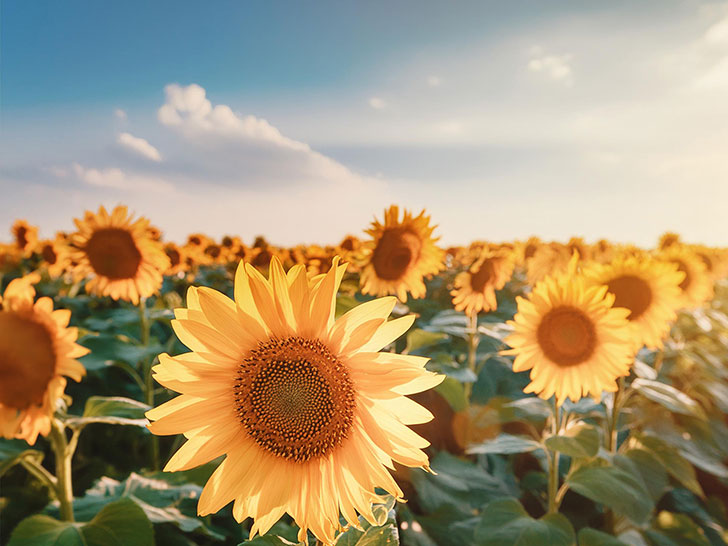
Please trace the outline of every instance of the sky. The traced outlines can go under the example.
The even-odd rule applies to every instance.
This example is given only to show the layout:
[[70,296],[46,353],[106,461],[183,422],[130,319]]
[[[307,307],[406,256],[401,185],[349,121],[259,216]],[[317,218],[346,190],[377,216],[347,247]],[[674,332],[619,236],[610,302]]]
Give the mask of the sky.
[[275,244],[336,243],[349,233],[358,235],[391,204],[430,213],[444,244],[522,239],[532,235],[562,241],[574,236],[651,245],[668,229],[691,241],[728,247],[728,2],[685,0],[587,2],[387,1],[186,1],[2,0],[0,11],[0,240],[10,240],[9,226],[18,217],[39,225],[43,236],[73,228],[72,219],[88,209],[125,204],[160,227],[168,240],[184,241],[188,233],[238,234],[248,243],[259,233]]

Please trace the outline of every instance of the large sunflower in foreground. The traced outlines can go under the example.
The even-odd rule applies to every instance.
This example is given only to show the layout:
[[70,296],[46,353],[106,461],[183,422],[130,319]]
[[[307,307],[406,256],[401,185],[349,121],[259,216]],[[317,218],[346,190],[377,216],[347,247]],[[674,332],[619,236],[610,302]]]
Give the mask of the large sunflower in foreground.
[[415,298],[425,297],[426,289],[423,278],[435,274],[444,269],[444,251],[435,245],[439,238],[431,237],[435,226],[430,226],[430,217],[425,215],[424,210],[416,217],[406,210],[400,221],[399,206],[393,205],[385,211],[383,224],[375,219],[370,229],[365,232],[374,238],[365,245],[369,253],[369,260],[362,270],[360,280],[362,293],[377,295],[396,295],[402,302],[406,301],[408,291]]
[[451,293],[455,310],[462,311],[469,315],[476,314],[483,310],[488,311],[497,310],[497,304],[495,290],[501,290],[512,276],[515,264],[511,253],[506,251],[498,251],[484,250],[480,258],[466,271],[459,273],[454,280],[454,289]]
[[122,299],[138,304],[140,298],[148,297],[158,291],[162,283],[162,274],[169,266],[169,261],[160,243],[149,236],[149,221],[145,218],[133,220],[125,206],[116,206],[110,215],[102,205],[97,214],[87,211],[83,220],[73,219],[79,231],[72,235],[73,250],[71,257],[76,264],[74,274],[77,281],[90,277],[86,285],[87,292],[102,296],[109,296],[115,300]]
[[669,333],[672,322],[677,318],[676,311],[680,306],[680,284],[685,276],[672,264],[658,261],[646,256],[623,256],[606,265],[594,264],[586,269],[587,286],[597,286],[606,285],[609,293],[615,296],[614,306],[629,309],[628,319],[636,351],[644,345],[650,349],[658,349],[662,347],[662,341]]
[[254,520],[250,535],[263,534],[287,511],[301,528],[299,538],[305,541],[307,529],[329,545],[340,527],[339,513],[352,525],[358,525],[357,512],[373,522],[372,503],[382,499],[374,492],[377,486],[400,498],[403,494],[387,470],[396,462],[407,466],[428,468],[428,457],[420,450],[429,444],[406,426],[431,421],[432,414],[405,396],[436,386],[443,378],[424,369],[426,358],[378,352],[408,330],[415,318],[411,316],[386,321],[397,300],[393,297],[381,298],[359,305],[334,322],[334,310],[337,291],[345,270],[336,257],[328,273],[309,280],[304,265],[296,265],[285,273],[277,257],[271,259],[269,280],[249,264],[241,262],[236,273],[234,301],[210,288],[189,288],[186,309],[176,309],[175,333],[193,351],[173,358],[163,353],[154,371],[156,381],[182,395],[148,412],[151,432],[162,435],[183,433],[188,440],[167,464],[165,471],[185,470],[227,455],[205,486],[198,503],[199,515],[212,514],[234,500],[233,514],[238,523],[251,516]]
[[689,248],[678,244],[675,244],[657,254],[659,259],[675,265],[680,272],[685,274],[679,285],[681,291],[680,302],[680,307],[691,309],[701,306],[713,296],[713,279],[707,271],[703,260]]
[[554,394],[559,405],[568,397],[575,401],[586,395],[599,396],[602,391],[617,391],[616,378],[628,375],[634,354],[626,317],[629,310],[611,307],[615,297],[607,292],[607,286],[587,287],[582,276],[575,273],[577,259],[573,258],[566,273],[548,277],[537,284],[527,298],[517,297],[518,312],[510,323],[515,331],[504,340],[512,349],[503,352],[515,356],[513,372],[530,371],[531,382],[523,391],[536,393],[546,400]]
[[71,314],[68,310],[53,310],[53,301],[45,296],[34,303],[35,293],[32,283],[40,279],[36,273],[10,282],[0,302],[0,436],[7,438],[22,438],[32,445],[40,434],[46,436],[50,431],[52,418],[57,401],[63,394],[66,384],[65,375],[78,382],[85,373],[85,367],[75,359],[88,353],[87,349],[75,343],[77,336],[77,328],[67,328]]

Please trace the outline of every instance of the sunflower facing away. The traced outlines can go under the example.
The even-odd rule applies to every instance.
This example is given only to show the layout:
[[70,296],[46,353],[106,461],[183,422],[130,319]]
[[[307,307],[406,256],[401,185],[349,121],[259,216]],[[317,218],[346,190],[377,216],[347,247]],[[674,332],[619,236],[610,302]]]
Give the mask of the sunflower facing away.
[[32,274],[8,284],[0,303],[0,431],[3,438],[22,438],[32,445],[40,434],[44,436],[50,432],[52,418],[57,401],[63,394],[66,384],[65,375],[78,382],[85,373],[85,368],[76,359],[88,353],[87,349],[75,343],[77,336],[77,328],[67,328],[71,314],[68,310],[53,310],[53,301],[46,296],[34,302],[35,290],[31,284],[39,280],[39,274]]
[[516,355],[513,366],[514,373],[530,369],[531,382],[523,391],[536,393],[545,400],[555,394],[558,405],[568,397],[575,401],[590,394],[597,397],[605,390],[612,392],[617,390],[616,378],[628,375],[634,353],[626,318],[628,309],[611,307],[615,297],[607,292],[607,286],[586,287],[584,278],[576,273],[576,256],[569,265],[567,273],[548,277],[538,283],[527,298],[517,297],[518,312],[510,323],[515,331],[503,341],[513,348],[503,353]]
[[362,293],[380,296],[395,294],[401,301],[406,302],[408,291],[415,298],[422,298],[427,293],[423,277],[435,274],[444,269],[444,252],[435,244],[439,238],[431,238],[435,226],[429,226],[430,217],[425,215],[424,209],[417,217],[405,209],[401,222],[399,218],[399,206],[393,205],[385,211],[383,224],[375,219],[370,229],[365,232],[374,238],[365,245],[370,254],[368,263],[363,267],[360,280]]
[[672,322],[677,318],[676,311],[680,306],[680,284],[685,276],[672,264],[658,261],[646,256],[623,256],[606,265],[594,264],[585,271],[587,286],[596,285],[606,285],[609,293],[615,296],[614,306],[626,308],[629,312],[628,319],[636,351],[644,345],[650,349],[658,349],[662,347],[662,341],[669,333]]
[[462,311],[469,315],[476,314],[482,310],[493,311],[497,309],[495,290],[501,290],[512,276],[514,268],[514,261],[511,254],[505,251],[498,251],[484,250],[481,256],[472,266],[469,270],[459,273],[454,280],[454,289],[451,293],[455,310]]
[[346,267],[335,257],[329,273],[308,279],[304,265],[296,265],[285,273],[278,258],[272,257],[269,280],[249,264],[241,262],[236,273],[234,301],[209,288],[189,288],[186,309],[176,309],[175,333],[192,352],[173,357],[163,353],[154,371],[158,383],[183,394],[147,413],[150,431],[158,435],[184,434],[188,440],[165,466],[166,471],[185,470],[227,455],[205,486],[198,503],[199,515],[213,514],[232,501],[236,521],[254,518],[250,537],[265,533],[286,511],[300,527],[299,540],[306,540],[307,529],[330,545],[341,526],[339,513],[352,525],[358,525],[357,512],[373,522],[371,503],[381,500],[375,492],[377,486],[400,498],[403,494],[387,470],[395,463],[428,469],[428,458],[421,449],[429,444],[405,425],[429,422],[433,414],[403,395],[424,391],[440,383],[442,376],[424,370],[426,358],[377,352],[408,330],[414,320],[413,315],[386,321],[397,299],[389,296],[364,303],[334,321],[335,296]]
[[707,271],[703,260],[689,248],[678,244],[674,244],[658,254],[659,259],[675,265],[680,272],[684,273],[684,277],[679,285],[681,292],[681,307],[691,309],[701,306],[713,296],[713,280]]
[[109,296],[115,300],[122,299],[137,304],[140,298],[149,297],[161,288],[162,274],[169,266],[169,261],[161,244],[149,236],[149,221],[145,218],[140,218],[134,221],[125,206],[116,206],[110,215],[102,205],[97,214],[87,211],[83,220],[73,219],[79,231],[72,235],[73,252],[71,257],[77,264],[74,269],[74,275],[77,281],[89,277],[86,287],[87,292],[102,296]]

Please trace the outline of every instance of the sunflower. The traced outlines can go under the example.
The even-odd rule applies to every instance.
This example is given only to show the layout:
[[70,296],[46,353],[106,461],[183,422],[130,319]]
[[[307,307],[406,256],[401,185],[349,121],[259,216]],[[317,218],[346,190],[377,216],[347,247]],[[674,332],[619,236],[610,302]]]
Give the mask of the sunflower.
[[486,250],[476,262],[466,271],[459,273],[454,280],[454,289],[451,293],[455,310],[462,311],[469,315],[476,314],[482,310],[493,311],[497,309],[495,290],[501,290],[513,275],[514,263],[511,252]]
[[615,296],[614,306],[629,309],[628,319],[636,350],[644,345],[652,350],[662,348],[662,340],[669,334],[671,323],[677,318],[676,311],[680,306],[680,284],[684,277],[673,264],[658,261],[648,256],[623,256],[606,265],[594,264],[585,270],[587,286],[606,285],[609,293]]
[[0,302],[0,435],[5,438],[22,438],[33,446],[39,434],[46,436],[50,431],[52,417],[58,400],[63,394],[66,384],[66,376],[79,382],[85,373],[85,368],[76,359],[88,353],[87,349],[75,343],[77,336],[77,328],[67,328],[71,314],[68,310],[53,310],[53,301],[46,296],[34,302],[35,290],[31,284],[39,280],[40,276],[36,273],[10,282]]
[[408,290],[414,298],[422,298],[427,293],[423,277],[433,275],[444,269],[444,252],[435,244],[439,238],[431,238],[435,226],[429,226],[430,217],[425,215],[424,209],[416,218],[406,209],[400,222],[399,217],[399,207],[393,204],[384,214],[384,223],[375,220],[367,233],[374,238],[365,245],[369,253],[368,263],[363,267],[360,280],[362,293],[380,296],[394,294],[405,303]]
[[617,390],[616,378],[628,375],[634,353],[626,318],[629,311],[623,308],[612,308],[615,296],[607,293],[607,286],[586,287],[584,276],[576,274],[576,256],[570,262],[567,273],[548,277],[537,284],[527,298],[517,297],[518,311],[510,325],[515,329],[504,341],[513,348],[502,353],[516,356],[513,365],[513,372],[530,371],[531,382],[523,391],[536,393],[545,400],[555,394],[558,405],[568,397],[575,401],[586,395],[599,396],[603,390],[613,392]]
[[34,250],[38,240],[38,228],[29,224],[27,221],[20,219],[13,223],[11,230],[14,240],[14,244],[18,251],[26,257],[29,257]]
[[172,242],[167,242],[163,247],[169,261],[169,267],[164,272],[165,275],[174,276],[181,272],[186,271],[187,267],[186,259],[187,253],[185,249]]
[[564,245],[556,243],[549,244],[543,244],[537,248],[531,258],[527,259],[527,279],[530,285],[534,285],[541,280],[550,275],[561,273],[565,271],[569,262],[571,255]]
[[97,214],[87,211],[83,220],[74,219],[79,231],[72,235],[73,252],[72,257],[76,263],[74,274],[77,281],[91,276],[86,286],[86,291],[102,296],[109,296],[116,300],[123,299],[137,304],[140,298],[146,298],[160,289],[162,281],[162,274],[169,266],[169,261],[160,242],[149,238],[149,222],[146,218],[132,219],[125,206],[117,206],[110,215],[102,205]]
[[713,280],[708,272],[702,259],[687,247],[678,244],[674,244],[658,254],[659,259],[673,264],[685,275],[679,286],[681,290],[680,307],[691,309],[701,306],[713,296]]
[[37,246],[37,250],[48,273],[51,278],[57,278],[63,275],[70,266],[69,248],[64,237],[61,235],[54,240],[48,240],[40,241]]
[[402,492],[386,469],[395,463],[428,469],[428,458],[421,449],[429,444],[404,425],[431,421],[431,413],[404,396],[438,385],[443,377],[424,370],[426,358],[377,352],[407,331],[415,319],[413,315],[387,321],[397,298],[381,298],[360,305],[334,321],[336,293],[346,267],[335,257],[328,273],[309,280],[304,265],[298,264],[285,273],[277,256],[272,258],[268,280],[252,266],[241,261],[236,273],[234,301],[209,288],[189,288],[186,309],[177,309],[173,329],[192,352],[174,357],[162,354],[154,371],[157,382],[183,394],[147,413],[150,431],[158,435],[185,434],[188,440],[166,465],[165,471],[185,470],[226,455],[205,486],[198,503],[199,515],[213,514],[234,500],[233,514],[238,523],[251,516],[254,520],[250,535],[263,534],[287,511],[300,526],[299,539],[305,540],[308,529],[329,545],[340,526],[339,513],[352,525],[358,526],[357,512],[374,522],[371,504],[382,499],[374,492],[377,486],[401,499]]

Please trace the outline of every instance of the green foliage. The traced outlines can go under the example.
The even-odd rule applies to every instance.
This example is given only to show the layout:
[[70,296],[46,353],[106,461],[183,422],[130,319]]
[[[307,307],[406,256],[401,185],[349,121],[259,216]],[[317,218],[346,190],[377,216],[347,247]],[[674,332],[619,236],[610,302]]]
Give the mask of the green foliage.
[[475,542],[481,546],[530,546],[535,545],[570,546],[574,543],[575,535],[574,530],[567,518],[560,514],[552,514],[546,515],[539,519],[533,519],[516,499],[504,499],[491,502],[484,508],[481,520],[475,531]]
[[10,538],[8,546],[127,546],[131,544],[138,546],[154,546],[154,535],[152,525],[142,509],[130,499],[121,499],[103,507],[94,518],[86,523],[77,523],[63,522],[44,515],[31,516],[18,525]]

